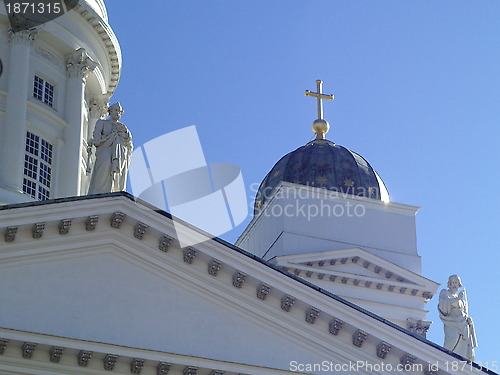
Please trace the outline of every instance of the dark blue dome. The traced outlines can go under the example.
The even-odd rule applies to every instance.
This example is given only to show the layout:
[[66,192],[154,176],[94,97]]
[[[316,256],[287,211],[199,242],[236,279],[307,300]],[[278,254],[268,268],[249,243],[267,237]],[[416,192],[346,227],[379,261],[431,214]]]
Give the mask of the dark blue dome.
[[276,186],[283,181],[354,195],[378,200],[389,201],[389,195],[384,183],[366,160],[358,154],[327,140],[316,139],[286,155],[279,160],[264,179],[259,188],[255,202],[255,213],[260,209],[272,195]]

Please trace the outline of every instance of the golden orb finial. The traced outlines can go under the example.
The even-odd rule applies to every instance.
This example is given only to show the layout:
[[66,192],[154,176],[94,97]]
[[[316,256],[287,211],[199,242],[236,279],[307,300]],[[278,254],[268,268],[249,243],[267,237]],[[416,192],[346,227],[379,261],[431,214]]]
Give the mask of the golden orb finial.
[[316,139],[318,140],[322,139],[322,140],[326,139],[325,134],[329,131],[330,127],[329,123],[326,120],[322,119],[317,119],[313,122],[312,126],[312,130],[316,135]]

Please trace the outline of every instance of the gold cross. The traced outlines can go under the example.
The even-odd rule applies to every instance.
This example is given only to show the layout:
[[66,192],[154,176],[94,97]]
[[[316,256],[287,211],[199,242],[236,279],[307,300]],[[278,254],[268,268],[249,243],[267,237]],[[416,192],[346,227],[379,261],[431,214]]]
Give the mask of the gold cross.
[[334,95],[330,95],[324,94],[322,92],[322,87],[323,81],[321,80],[316,80],[317,92],[312,92],[308,90],[305,91],[305,96],[311,96],[317,98],[317,105],[318,119],[322,120],[323,118],[323,110],[322,99],[326,99],[332,101],[333,101],[334,97]]

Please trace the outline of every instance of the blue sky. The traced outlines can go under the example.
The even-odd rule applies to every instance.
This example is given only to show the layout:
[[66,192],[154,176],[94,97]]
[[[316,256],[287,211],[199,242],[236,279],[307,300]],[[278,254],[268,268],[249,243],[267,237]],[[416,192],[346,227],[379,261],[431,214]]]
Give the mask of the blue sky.
[[[499,261],[499,201],[500,43],[499,21],[500,1],[428,0],[409,1],[393,0],[240,1],[220,0],[167,1],[163,0],[138,1],[106,0],[110,22],[120,42],[123,53],[122,77],[113,101],[120,101],[125,109],[123,120],[132,131],[136,147],[165,133],[191,125],[197,126],[207,161],[233,163],[241,168],[251,203],[253,196],[250,186],[261,181],[280,157],[312,140],[311,123],[316,117],[315,101],[304,96],[304,89],[314,90],[316,78],[324,81],[324,92],[335,95],[335,101],[325,103],[325,117],[333,126],[327,138],[363,155],[385,181],[393,201],[422,207],[417,216],[418,244],[425,276],[446,286],[448,275],[459,274],[467,288],[471,315],[474,319],[479,343],[475,360],[485,363],[500,360],[498,349],[500,299],[495,277]],[[436,312],[437,296],[428,303],[429,319],[435,321],[427,337],[440,345],[443,340],[442,325]],[[248,221],[221,237],[233,243]]]

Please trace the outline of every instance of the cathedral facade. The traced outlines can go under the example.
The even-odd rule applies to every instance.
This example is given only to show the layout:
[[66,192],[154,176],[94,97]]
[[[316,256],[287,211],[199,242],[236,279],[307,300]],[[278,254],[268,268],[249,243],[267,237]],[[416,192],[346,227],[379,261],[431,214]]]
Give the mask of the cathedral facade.
[[125,192],[87,195],[90,182],[89,165],[94,161],[88,146],[96,122],[106,115],[106,106],[117,85],[121,68],[121,50],[107,19],[103,0],[84,0],[64,16],[40,26],[14,32],[3,8],[1,17],[0,54],[3,70],[0,80],[0,122],[1,126],[0,211],[0,374],[156,374],[160,375],[317,374],[353,373],[464,374],[493,373],[424,338],[430,323],[426,318],[425,303],[436,294],[438,284],[423,277],[416,244],[415,215],[419,208],[392,202],[382,179],[365,158],[327,139],[328,123],[323,118],[321,84],[313,95],[318,99],[318,117],[312,125],[317,138],[282,157],[264,178],[256,199],[254,217],[235,245],[207,235],[188,223],[182,223],[183,234],[192,237],[195,245],[183,248],[176,239],[179,226],[169,214]]

